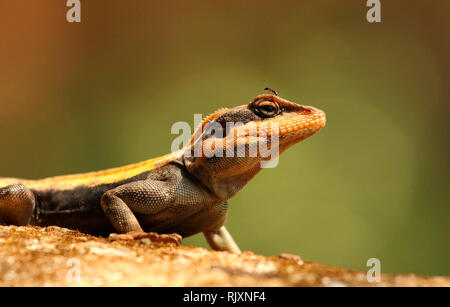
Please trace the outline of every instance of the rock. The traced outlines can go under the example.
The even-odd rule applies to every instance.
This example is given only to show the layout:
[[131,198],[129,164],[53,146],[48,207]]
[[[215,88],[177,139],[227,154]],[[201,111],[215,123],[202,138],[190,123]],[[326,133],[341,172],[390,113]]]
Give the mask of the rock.
[[0,226],[0,245],[0,286],[179,286],[450,286],[450,277],[428,277],[413,275],[396,275],[382,274],[380,283],[369,283],[366,278],[366,272],[357,272],[310,262],[304,261],[297,255],[283,254],[278,257],[267,257],[248,252],[237,254],[213,251],[202,248],[187,246],[180,246],[170,243],[151,243],[145,238],[138,240],[128,240],[111,241],[105,238],[90,236],[71,230],[54,227],[43,228],[32,226],[19,227],[13,226]]
[[304,262],[300,256],[298,255],[287,253],[283,253],[278,256],[281,259],[290,260],[294,261],[300,265],[304,263]]

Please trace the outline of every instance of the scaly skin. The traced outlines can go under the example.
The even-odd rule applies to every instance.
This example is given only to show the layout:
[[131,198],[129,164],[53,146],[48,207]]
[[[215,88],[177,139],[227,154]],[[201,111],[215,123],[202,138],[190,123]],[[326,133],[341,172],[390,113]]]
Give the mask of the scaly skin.
[[[106,235],[115,231],[120,234],[111,235],[111,239],[129,239],[147,237],[155,241],[181,242],[179,235],[158,235],[153,231],[161,234],[176,233],[184,237],[203,231],[212,249],[239,252],[238,247],[224,226],[226,218],[229,199],[257,174],[268,157],[259,150],[252,152],[260,143],[267,144],[267,150],[275,150],[277,143],[274,137],[278,136],[278,151],[270,152],[276,156],[295,144],[319,131],[325,124],[325,114],[316,108],[295,104],[270,93],[257,96],[248,104],[228,109],[222,109],[208,116],[196,130],[189,143],[179,151],[157,158],[130,165],[102,171],[34,180],[10,178],[0,178],[0,222],[21,225],[31,224],[43,226],[52,225],[70,228],[93,234]],[[214,130],[207,130],[212,125],[216,125]],[[240,123],[228,129],[228,125]]]

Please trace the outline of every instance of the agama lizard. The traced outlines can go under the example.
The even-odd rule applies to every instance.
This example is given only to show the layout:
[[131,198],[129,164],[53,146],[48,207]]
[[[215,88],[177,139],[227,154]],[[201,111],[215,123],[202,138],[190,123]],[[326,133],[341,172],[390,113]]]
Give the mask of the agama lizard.
[[[152,240],[181,242],[181,237],[203,232],[212,249],[241,252],[224,225],[228,209],[228,200],[249,182],[261,169],[261,162],[266,158],[259,154],[255,156],[249,155],[249,148],[254,143],[263,140],[261,125],[278,126],[279,153],[317,132],[326,124],[324,111],[308,106],[302,106],[278,97],[275,91],[271,93],[259,95],[248,104],[228,109],[221,109],[205,118],[188,143],[181,150],[159,157],[134,164],[102,171],[32,180],[9,178],[0,178],[0,223],[19,225],[57,226],[75,229],[87,233],[118,238],[140,238],[148,234]],[[234,154],[240,151],[241,155],[206,156],[202,151],[198,157],[194,153],[194,146],[200,142],[203,146],[217,140],[224,141]],[[224,128],[222,138],[203,129],[210,123],[217,123]],[[234,133],[225,132],[228,123],[243,123],[234,127]],[[266,133],[267,140],[270,133]]]

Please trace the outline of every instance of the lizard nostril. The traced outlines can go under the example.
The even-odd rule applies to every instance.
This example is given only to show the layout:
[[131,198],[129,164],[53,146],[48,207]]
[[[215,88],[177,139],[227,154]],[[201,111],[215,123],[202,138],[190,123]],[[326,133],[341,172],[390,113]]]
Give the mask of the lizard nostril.
[[323,111],[321,111],[321,110],[314,107],[308,106],[301,106],[303,107],[303,111],[302,109],[301,113],[306,115],[309,114],[318,114],[318,115],[323,113]]
[[315,109],[314,111],[314,108],[306,106],[300,106],[300,112],[305,115],[309,114],[314,113]]

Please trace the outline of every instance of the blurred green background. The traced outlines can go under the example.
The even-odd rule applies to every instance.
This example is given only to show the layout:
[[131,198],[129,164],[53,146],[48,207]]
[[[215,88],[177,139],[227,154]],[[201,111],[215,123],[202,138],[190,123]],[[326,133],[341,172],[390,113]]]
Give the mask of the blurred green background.
[[[242,249],[268,255],[286,252],[300,254],[304,259],[364,271],[368,257],[380,258],[382,272],[450,275],[449,176],[449,109],[450,1],[382,1],[382,23],[370,24],[366,21],[366,1],[82,1],[81,24],[66,23],[66,1],[0,1],[0,176],[35,178],[114,167],[168,153],[174,136],[169,131],[175,121],[193,122],[193,113],[209,114],[219,108],[247,103],[267,86],[277,89],[282,97],[298,103],[319,107],[327,113],[327,125],[321,132],[284,153],[277,168],[264,170],[231,201],[227,226]],[[185,244],[207,246],[203,236],[197,235],[184,240]]]

